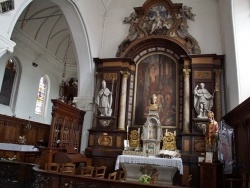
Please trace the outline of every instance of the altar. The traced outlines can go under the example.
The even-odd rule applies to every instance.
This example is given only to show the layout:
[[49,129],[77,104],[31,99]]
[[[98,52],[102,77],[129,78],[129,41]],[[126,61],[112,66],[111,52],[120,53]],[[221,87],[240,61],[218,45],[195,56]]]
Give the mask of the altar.
[[40,151],[33,145],[18,144],[6,143],[0,143],[0,156],[2,159],[3,160],[14,160],[20,162],[30,163],[34,163],[35,159],[40,155]]
[[179,171],[180,174],[183,174],[183,168],[182,159],[180,158],[169,158],[151,157],[138,156],[130,155],[118,155],[116,162],[115,169],[116,170],[120,168],[120,163],[124,163],[141,164],[148,164],[155,165],[172,167],[176,167]]
[[141,156],[125,155],[119,155],[116,161],[115,170],[122,168],[125,173],[125,181],[139,181],[140,177],[145,174],[150,174],[150,176],[156,176],[156,182],[157,184],[166,185],[173,185],[174,183],[174,178],[177,174],[179,170],[179,174],[183,174],[183,170],[182,159],[180,158],[172,158],[148,157]]

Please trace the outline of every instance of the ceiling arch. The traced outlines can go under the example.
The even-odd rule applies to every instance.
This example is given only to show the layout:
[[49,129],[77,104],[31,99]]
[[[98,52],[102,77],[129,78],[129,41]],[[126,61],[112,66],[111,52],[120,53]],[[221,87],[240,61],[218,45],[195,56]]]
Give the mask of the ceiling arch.
[[63,13],[58,5],[53,2],[49,0],[44,0],[42,1],[38,0],[34,0],[27,6],[20,16],[16,23],[15,28],[20,30],[32,39],[34,40],[50,53],[55,56],[56,59],[63,64],[66,62],[66,65],[70,67],[76,67],[75,46],[74,42],[71,35],[70,29]]

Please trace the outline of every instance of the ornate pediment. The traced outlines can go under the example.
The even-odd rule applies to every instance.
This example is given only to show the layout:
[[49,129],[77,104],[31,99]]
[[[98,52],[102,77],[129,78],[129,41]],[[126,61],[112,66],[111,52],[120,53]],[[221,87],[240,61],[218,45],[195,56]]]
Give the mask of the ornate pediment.
[[187,20],[189,19],[194,21],[195,14],[191,12],[192,7],[183,6],[180,4],[174,4],[169,0],[165,0],[149,1],[149,0],[144,3],[143,7],[135,8],[135,12],[132,12],[129,17],[126,17],[123,22],[125,24],[130,24],[129,33],[119,46],[116,56],[119,57],[124,57],[127,49],[135,44],[140,41],[145,40],[149,38],[164,38],[171,41],[175,42],[184,48],[190,54],[200,54],[201,52],[200,48],[197,41],[189,34]]

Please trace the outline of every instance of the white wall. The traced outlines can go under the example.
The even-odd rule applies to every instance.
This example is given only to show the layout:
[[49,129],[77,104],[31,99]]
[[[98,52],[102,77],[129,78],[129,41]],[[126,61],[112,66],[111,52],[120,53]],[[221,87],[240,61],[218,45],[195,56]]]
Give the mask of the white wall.
[[[37,67],[33,67],[32,64],[34,54],[30,53],[29,55],[25,54],[21,49],[17,47],[12,54],[9,54],[9,57],[18,57],[21,64],[21,75],[18,89],[18,93],[15,108],[13,112],[8,106],[0,105],[0,113],[3,114],[10,115],[8,116],[16,115],[16,117],[28,120],[30,115],[32,121],[34,121],[49,124],[51,123],[51,114],[52,106],[51,99],[55,99],[58,96],[60,80],[59,78],[55,77],[53,73],[49,71],[49,67],[43,66],[45,64],[42,59],[35,61],[38,65]],[[50,90],[47,103],[48,104],[46,113],[44,117],[35,114],[35,107],[38,89],[39,80],[44,74],[48,75],[50,82]],[[0,59],[2,68],[5,64],[7,56]],[[1,78],[4,72],[1,68],[0,76]]]
[[250,47],[250,36],[249,38],[250,32],[250,1],[248,0],[232,0],[233,9],[234,17],[233,16],[234,24],[235,39],[236,59],[236,63],[238,68],[238,72],[239,94],[239,100],[240,104],[242,102],[250,96],[250,89],[249,85],[250,75],[249,73],[250,67],[249,51]]
[[219,1],[220,13],[220,23],[222,40],[222,44],[223,50],[225,53],[224,74],[223,72],[224,78],[224,83],[225,109],[225,113],[230,111],[240,103],[239,101],[238,82],[238,69],[236,65],[235,44],[233,26],[232,8],[231,4],[231,0],[221,0]]

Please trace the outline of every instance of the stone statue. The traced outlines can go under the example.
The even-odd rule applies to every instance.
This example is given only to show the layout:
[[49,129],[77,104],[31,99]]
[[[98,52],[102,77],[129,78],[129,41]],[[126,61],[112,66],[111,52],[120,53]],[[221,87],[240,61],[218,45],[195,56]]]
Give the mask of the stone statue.
[[217,121],[215,121],[214,117],[214,113],[212,111],[208,111],[207,113],[208,119],[209,117],[209,122],[206,127],[205,142],[206,140],[206,151],[213,151],[211,152],[217,151],[217,147],[218,135],[219,127]]
[[213,95],[210,94],[206,88],[205,90],[205,85],[204,83],[200,83],[200,87],[197,85],[194,90],[194,107],[195,109],[198,114],[197,118],[207,118],[207,111],[211,110],[211,109],[213,105]]
[[97,96],[95,101],[98,106],[98,110],[100,111],[102,117],[103,116],[111,116],[112,112],[112,93],[106,86],[106,82],[104,79],[102,82],[102,87]]

